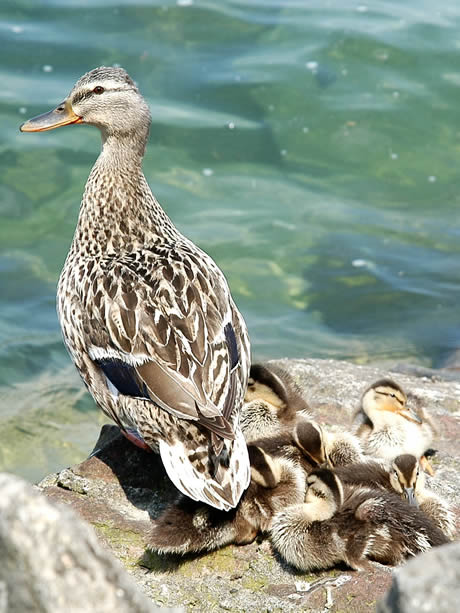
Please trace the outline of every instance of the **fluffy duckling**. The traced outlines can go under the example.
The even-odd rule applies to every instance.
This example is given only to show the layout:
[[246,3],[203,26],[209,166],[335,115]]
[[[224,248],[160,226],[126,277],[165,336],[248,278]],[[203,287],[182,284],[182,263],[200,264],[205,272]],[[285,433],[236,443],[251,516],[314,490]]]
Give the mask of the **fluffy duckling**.
[[289,458],[280,456],[271,456],[258,446],[250,444],[248,448],[251,466],[251,482],[236,508],[226,512],[218,510],[207,505],[196,503],[183,496],[177,504],[171,506],[157,519],[152,522],[149,547],[160,553],[185,554],[191,552],[211,551],[231,543],[244,544],[252,542],[259,532],[265,533],[269,530],[273,515],[293,502],[301,502],[305,495],[305,473],[301,466]]
[[364,456],[358,439],[347,432],[332,433],[327,431],[317,423],[302,415],[298,415],[296,424],[291,428],[285,428],[275,435],[257,439],[253,443],[261,448],[269,455],[275,457],[286,457],[301,465],[307,474],[322,466],[336,467],[364,461]]
[[332,467],[342,466],[362,461],[364,458],[359,440],[351,434],[343,431],[334,433],[326,430],[321,426],[314,422],[305,420],[304,422],[299,422],[294,430],[294,437],[295,443],[305,456],[311,460],[317,467],[325,465]]
[[426,481],[424,473],[417,458],[410,454],[403,454],[396,457],[389,465],[378,461],[368,461],[346,466],[337,467],[334,471],[344,484],[383,489],[397,493],[411,505],[418,506],[448,538],[452,538],[455,533],[455,517],[447,501],[438,495],[426,488]]
[[356,435],[362,440],[365,453],[387,460],[391,460],[398,455],[408,453],[420,458],[424,469],[432,475],[433,471],[424,454],[432,442],[436,429],[431,419],[422,408],[417,413],[407,406],[407,397],[404,391],[397,383],[390,379],[383,379],[377,381],[367,388],[362,396],[361,407],[357,414],[363,421],[356,431]]
[[455,520],[455,516],[450,507],[447,501],[426,487],[426,478],[419,461],[415,456],[408,454],[404,454],[397,457],[392,463],[390,470],[390,481],[393,489],[406,499],[409,503],[418,505],[421,510],[428,516],[429,516],[438,527],[448,538],[452,539],[456,531]]
[[330,467],[336,467],[343,466],[366,460],[359,439],[350,433],[344,431],[338,432],[332,432],[323,430],[324,444],[328,461]]
[[447,538],[419,509],[410,506],[393,494],[369,488],[345,486],[335,472],[325,469],[320,469],[312,473],[307,480],[308,489],[304,503],[290,506],[275,515],[270,532],[274,548],[287,562],[304,571],[329,568],[343,561],[355,570],[363,570],[368,564],[368,558],[386,564],[395,565],[401,563],[405,558],[447,542]]
[[246,440],[250,442],[259,438],[276,434],[283,428],[292,426],[296,420],[298,412],[311,418],[311,413],[300,389],[287,371],[273,364],[252,364],[248,385],[240,415],[240,425]]

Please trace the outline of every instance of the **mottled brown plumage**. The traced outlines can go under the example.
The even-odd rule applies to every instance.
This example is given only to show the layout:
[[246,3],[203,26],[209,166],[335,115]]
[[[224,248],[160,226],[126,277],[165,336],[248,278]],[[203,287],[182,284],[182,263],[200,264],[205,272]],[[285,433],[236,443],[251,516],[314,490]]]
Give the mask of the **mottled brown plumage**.
[[447,542],[447,538],[424,513],[415,507],[408,505],[394,494],[374,489],[344,485],[334,472],[326,469],[321,469],[312,473],[307,479],[308,489],[304,503],[292,505],[276,514],[273,519],[270,534],[274,548],[287,562],[304,571],[329,568],[343,561],[355,570],[365,569],[370,559],[386,564],[395,565],[401,563],[405,558]]
[[247,385],[249,366],[249,342],[245,323],[234,303],[224,276],[212,259],[178,231],[154,197],[142,172],[142,159],[150,127],[150,112],[136,85],[123,69],[100,67],[86,74],[75,85],[65,102],[50,113],[31,120],[20,127],[24,131],[40,131],[74,123],[84,123],[98,127],[102,135],[102,150],[87,181],[74,238],[59,281],[57,306],[65,343],[88,388],[99,405],[132,440],[143,446],[159,450],[169,476],[180,490],[189,496],[223,509],[234,507],[249,482],[249,464],[245,442],[238,423],[239,412]]

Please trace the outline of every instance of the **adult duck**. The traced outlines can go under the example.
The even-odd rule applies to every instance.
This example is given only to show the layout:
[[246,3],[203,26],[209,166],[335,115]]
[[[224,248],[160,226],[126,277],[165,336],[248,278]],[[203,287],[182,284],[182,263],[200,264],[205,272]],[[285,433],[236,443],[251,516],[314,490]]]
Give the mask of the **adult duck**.
[[128,438],[140,446],[158,450],[168,474],[175,485],[188,496],[224,510],[234,507],[249,484],[250,470],[247,447],[238,422],[239,412],[247,385],[249,366],[249,339],[244,321],[233,301],[225,277],[212,259],[178,231],[153,195],[142,171],[142,162],[151,122],[149,108],[130,76],[122,68],[100,67],[82,76],[62,103],[53,110],[25,122],[20,129],[24,132],[39,132],[73,124],[89,124],[101,129],[102,149],[86,183],[76,230],[58,285],[57,308],[65,343],[87,387],[103,411],[116,422]]

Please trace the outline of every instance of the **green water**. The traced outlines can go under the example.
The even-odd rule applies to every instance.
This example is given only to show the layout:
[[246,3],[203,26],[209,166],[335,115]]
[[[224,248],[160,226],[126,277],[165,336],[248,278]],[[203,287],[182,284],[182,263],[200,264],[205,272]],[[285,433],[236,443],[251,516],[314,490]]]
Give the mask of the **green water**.
[[458,344],[460,118],[460,4],[456,1],[434,3],[423,0],[361,2],[280,0],[214,1],[130,1],[6,0],[0,4],[0,130],[0,467],[33,479],[86,457],[104,419],[84,390],[62,344],[54,306],[56,282],[72,236],[84,183],[99,150],[99,136],[94,129],[79,126],[35,135],[20,134],[17,127],[27,118],[59,104],[80,75],[98,65],[119,63],[136,79],[151,108],[154,121],[144,169],[155,194],[181,230],[212,255],[228,277],[235,298],[249,325],[254,358],[289,357],[332,357],[364,362],[414,362],[437,367]]

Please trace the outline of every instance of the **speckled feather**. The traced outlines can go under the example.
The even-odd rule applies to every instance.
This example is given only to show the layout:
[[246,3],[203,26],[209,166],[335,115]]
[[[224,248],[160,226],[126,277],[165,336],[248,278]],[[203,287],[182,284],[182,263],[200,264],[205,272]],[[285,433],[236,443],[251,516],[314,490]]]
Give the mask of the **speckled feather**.
[[[154,197],[142,173],[141,164],[150,125],[149,109],[125,70],[117,68],[99,68],[83,76],[70,93],[68,98],[75,113],[101,130],[103,147],[87,181],[75,235],[59,281],[57,305],[65,343],[88,388],[103,411],[125,431],[134,430],[146,444],[160,451],[170,478],[185,494],[226,510],[236,505],[250,478],[247,451],[238,423],[238,416],[247,383],[249,364],[249,342],[245,323],[232,299],[224,276],[212,259],[178,231]],[[94,95],[95,86],[104,87],[104,95]]]

